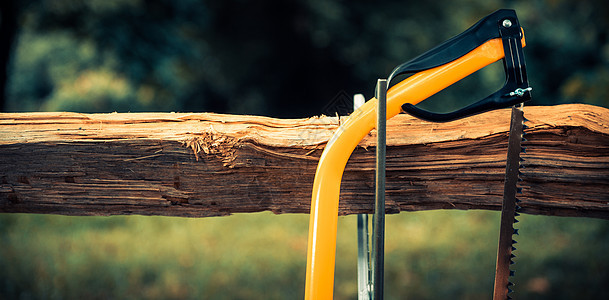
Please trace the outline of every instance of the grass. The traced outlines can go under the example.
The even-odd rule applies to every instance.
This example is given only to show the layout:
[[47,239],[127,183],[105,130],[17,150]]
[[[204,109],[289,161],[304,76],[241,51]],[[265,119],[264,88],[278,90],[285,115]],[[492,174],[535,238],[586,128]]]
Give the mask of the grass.
[[[308,227],[308,215],[273,215],[268,212],[217,218],[195,219],[135,216],[105,217],[78,217],[7,214],[0,214],[0,299],[268,299],[303,299]],[[483,211],[429,211],[387,216],[386,267],[386,299],[490,299],[492,290],[498,227],[498,213]],[[608,299],[609,277],[609,222],[603,220],[522,215],[519,225],[521,234],[518,238],[515,297],[521,299]],[[335,299],[356,299],[356,217],[340,217],[335,290]]]

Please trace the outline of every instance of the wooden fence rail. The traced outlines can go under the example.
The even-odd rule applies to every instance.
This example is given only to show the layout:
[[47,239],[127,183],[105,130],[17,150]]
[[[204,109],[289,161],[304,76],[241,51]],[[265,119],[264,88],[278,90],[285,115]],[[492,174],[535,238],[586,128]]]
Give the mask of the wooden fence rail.
[[[255,116],[224,115],[205,113],[123,113],[101,114],[57,113],[2,113],[0,117],[0,212],[21,213],[44,213],[70,215],[108,215],[131,214],[200,217],[269,210],[278,213],[309,213],[310,195],[317,161],[326,143],[341,121],[334,117],[316,117],[305,119],[277,119]],[[510,110],[500,110],[448,123],[429,123],[402,114],[387,122],[387,212],[441,209],[500,209]],[[609,219],[609,110],[589,105],[561,105],[550,107],[525,107],[525,115],[529,120],[521,183],[523,213],[591,217]],[[373,207],[374,179],[374,130],[360,144],[351,157],[343,179],[340,206],[340,214],[371,212]]]

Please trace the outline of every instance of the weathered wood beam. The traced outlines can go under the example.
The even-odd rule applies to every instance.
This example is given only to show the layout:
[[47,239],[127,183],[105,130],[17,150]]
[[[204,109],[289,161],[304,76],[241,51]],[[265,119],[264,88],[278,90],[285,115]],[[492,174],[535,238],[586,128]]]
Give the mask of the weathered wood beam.
[[[0,113],[0,212],[45,213],[71,215],[102,215],[133,214],[201,217],[270,210],[276,213],[309,213],[310,195],[316,165],[326,142],[337,128],[339,119],[330,117],[284,120],[264,117],[193,113],[139,113],[117,114],[39,113]],[[500,209],[510,110],[500,110],[453,122],[440,124],[421,121],[406,115],[400,115],[388,121],[387,180],[387,212],[441,209]],[[525,115],[529,120],[525,144],[522,204],[525,213],[551,215],[609,218],[609,110],[587,105],[562,105],[551,107],[525,107]],[[340,214],[371,212],[373,207],[374,159],[374,131],[360,143],[350,159],[343,179],[340,206]]]

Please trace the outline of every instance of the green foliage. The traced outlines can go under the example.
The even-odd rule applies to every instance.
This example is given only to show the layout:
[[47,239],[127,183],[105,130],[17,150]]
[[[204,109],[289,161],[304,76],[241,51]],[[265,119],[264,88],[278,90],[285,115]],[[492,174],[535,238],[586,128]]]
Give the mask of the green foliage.
[[[534,96],[532,104],[589,103],[608,107],[609,65],[609,16],[602,0],[569,1],[565,0],[505,1],[465,0],[457,4],[449,0],[416,2],[392,1],[375,2],[363,1],[224,1],[31,0],[21,2],[20,31],[10,74],[8,109],[14,111],[49,110],[68,110],[85,112],[136,111],[207,111],[256,114],[283,117],[307,117],[320,113],[325,104],[342,90],[350,94],[362,92],[371,96],[377,78],[385,76],[397,65],[414,57],[464,30],[485,15],[501,7],[515,8],[525,29],[528,45],[525,49]],[[439,111],[451,110],[486,96],[501,86],[503,79],[502,66],[485,71],[421,105]]]
[[[303,297],[308,227],[308,216],[261,213],[218,218],[193,219],[137,216],[119,217],[76,217],[0,214],[0,298],[15,299],[128,299],[135,298],[158,299],[297,299]],[[492,292],[499,214],[486,211],[430,211],[387,216],[386,267],[386,299],[488,299]],[[520,299],[606,299],[609,295],[605,288],[608,281],[609,222],[603,220],[533,216],[522,215],[516,254],[516,296]],[[356,216],[340,217],[338,235],[335,299],[355,299],[357,290],[356,271]]]

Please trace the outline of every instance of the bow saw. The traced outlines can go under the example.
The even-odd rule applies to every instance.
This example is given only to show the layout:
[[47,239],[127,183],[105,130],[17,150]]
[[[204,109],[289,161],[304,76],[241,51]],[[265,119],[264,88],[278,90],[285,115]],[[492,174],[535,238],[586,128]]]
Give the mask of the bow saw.
[[[380,93],[386,93],[386,100],[380,111],[385,111],[385,119],[389,119],[403,111],[421,119],[437,122],[446,122],[496,109],[512,107],[512,113],[502,211],[495,283],[494,299],[509,299],[510,283],[507,277],[514,274],[508,268],[513,262],[513,243],[512,234],[518,234],[512,227],[519,208],[516,197],[519,166],[523,125],[522,103],[531,99],[531,88],[528,83],[523,51],[525,43],[524,34],[514,10],[501,9],[485,17],[465,31],[410,61],[396,67],[387,80],[388,84],[400,74],[413,74]],[[377,98],[372,98],[350,115],[329,140],[319,160],[313,185],[308,242],[305,299],[332,299],[333,295],[338,209],[341,179],[347,162],[352,152],[363,138],[376,127],[378,99],[384,99],[377,91]],[[451,113],[439,114],[420,109],[415,105],[465,77],[501,59],[503,63],[506,76],[505,85],[496,92],[477,102]],[[382,299],[382,280],[372,285],[376,300]]]

